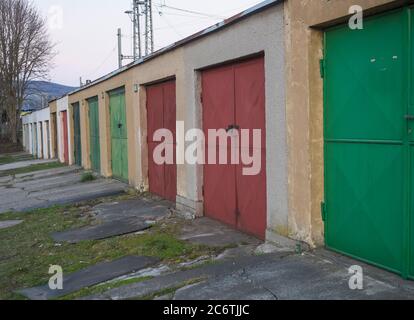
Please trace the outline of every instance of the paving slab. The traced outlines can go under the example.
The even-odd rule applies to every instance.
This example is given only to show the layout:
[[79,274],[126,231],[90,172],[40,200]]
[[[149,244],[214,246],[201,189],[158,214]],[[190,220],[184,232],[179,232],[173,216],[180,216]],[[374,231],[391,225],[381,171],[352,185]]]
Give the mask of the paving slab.
[[47,201],[46,207],[52,205],[64,205],[92,200],[100,198],[110,197],[119,195],[125,193],[126,185],[122,183],[112,183],[103,185],[93,188],[87,185],[82,185],[85,187],[84,189],[80,188],[72,191],[66,194],[65,193],[61,194],[57,193],[46,197]]
[[32,197],[40,199],[46,199],[51,201],[69,197],[77,197],[91,193],[97,192],[105,190],[111,190],[111,189],[124,191],[126,186],[125,184],[116,181],[110,180],[104,180],[100,179],[95,181],[82,183],[78,182],[60,187],[53,190],[37,190],[30,193]]
[[156,221],[165,217],[170,213],[170,209],[175,205],[168,201],[156,201],[149,199],[143,198],[138,199],[115,202],[107,203],[100,204],[93,208],[96,213],[98,218],[106,221],[115,220],[119,219],[119,217],[138,217],[142,219],[147,220]]
[[6,221],[0,221],[0,229],[5,229],[13,227],[22,223],[23,223],[23,220],[10,220]]
[[82,241],[93,240],[101,240],[117,236],[120,236],[137,232],[145,230],[152,227],[143,221],[143,220],[135,218],[125,218],[125,219],[109,221],[95,226],[89,226],[84,228],[78,229],[57,233],[52,234],[53,239],[58,242],[62,242],[77,243]]
[[115,279],[123,275],[138,271],[153,265],[159,262],[158,258],[138,256],[132,256],[109,262],[104,262],[66,276],[64,274],[63,285],[63,290],[51,290],[48,285],[25,289],[24,289],[17,292],[32,300],[42,300],[55,299],[78,291],[84,288],[89,287]]
[[8,164],[0,165],[0,172],[3,171],[13,170],[17,169],[24,168],[34,165],[51,163],[56,162],[58,161],[56,160],[30,160],[28,161],[23,161],[10,163]]
[[255,238],[231,228],[217,221],[207,218],[199,218],[183,226],[179,239],[193,243],[216,247],[225,247],[234,245],[234,246],[242,244],[246,245],[249,244],[261,244],[261,241]]

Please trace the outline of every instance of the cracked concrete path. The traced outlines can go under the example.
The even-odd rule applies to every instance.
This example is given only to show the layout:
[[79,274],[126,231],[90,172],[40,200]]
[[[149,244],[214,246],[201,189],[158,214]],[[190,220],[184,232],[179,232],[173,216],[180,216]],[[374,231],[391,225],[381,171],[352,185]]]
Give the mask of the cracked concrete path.
[[[270,259],[258,263],[254,263],[240,268],[234,272],[226,272],[219,276],[210,278],[204,282],[179,289],[174,296],[174,300],[254,300],[379,300],[391,300],[398,299],[409,300],[414,299],[414,282],[405,281],[397,276],[378,269],[326,251],[321,250],[313,253],[305,253],[301,255],[293,254],[280,259]],[[354,264],[362,265],[364,273],[364,290],[351,290],[349,286],[350,275],[347,270]]]
[[22,212],[35,209],[46,208],[55,205],[62,205],[85,201],[107,196],[111,196],[123,193],[128,186],[125,184],[115,180],[98,178],[96,181],[81,183],[82,169],[75,166],[45,170],[5,177],[0,178],[0,214],[11,211],[15,211]]
[[[241,257],[195,268],[163,275],[146,281],[110,290],[103,294],[87,297],[86,300],[114,300],[141,299],[151,297],[158,299],[187,300],[379,300],[392,300],[396,299],[409,300],[414,299],[414,282],[403,280],[398,276],[340,255],[324,250],[300,254],[280,252],[258,256]],[[351,290],[349,286],[350,275],[347,270],[356,263],[364,269],[364,290]],[[173,291],[167,296],[163,295],[167,291]]]

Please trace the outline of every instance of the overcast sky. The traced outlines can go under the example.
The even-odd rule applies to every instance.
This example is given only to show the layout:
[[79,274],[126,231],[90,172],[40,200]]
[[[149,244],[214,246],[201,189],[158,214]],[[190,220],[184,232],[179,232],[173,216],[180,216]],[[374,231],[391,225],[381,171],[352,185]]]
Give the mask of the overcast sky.
[[[34,4],[38,7],[43,16],[47,17],[49,30],[52,41],[57,43],[56,49],[58,54],[54,61],[54,69],[50,72],[51,81],[67,85],[78,86],[80,75],[84,80],[88,79],[93,80],[117,68],[117,28],[121,27],[124,35],[123,40],[123,53],[129,56],[132,52],[132,41],[131,36],[132,24],[129,18],[124,12],[131,8],[132,0],[33,0]],[[196,32],[261,2],[263,0],[154,0],[155,49],[158,49]],[[164,3],[168,6],[203,13],[199,15],[171,9],[160,6]]]

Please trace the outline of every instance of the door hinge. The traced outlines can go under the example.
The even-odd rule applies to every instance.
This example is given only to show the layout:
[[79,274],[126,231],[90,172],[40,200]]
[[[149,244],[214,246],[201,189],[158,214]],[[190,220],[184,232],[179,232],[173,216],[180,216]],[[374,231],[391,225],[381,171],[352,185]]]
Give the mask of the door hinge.
[[320,72],[321,78],[324,78],[325,76],[325,61],[324,59],[320,59]]
[[203,102],[203,93],[200,93],[200,100],[202,104]]
[[326,206],[325,202],[322,202],[321,205],[321,211],[322,221],[326,222],[324,221],[326,221],[326,217],[327,213],[326,210]]
[[206,196],[205,195],[205,188],[206,187],[202,186],[202,197]]

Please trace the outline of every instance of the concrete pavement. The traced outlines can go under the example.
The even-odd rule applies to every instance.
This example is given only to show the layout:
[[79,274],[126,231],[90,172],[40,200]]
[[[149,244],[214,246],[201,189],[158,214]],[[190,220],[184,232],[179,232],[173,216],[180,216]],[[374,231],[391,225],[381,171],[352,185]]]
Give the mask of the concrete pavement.
[[83,171],[78,167],[73,166],[21,174],[14,176],[8,176],[0,178],[0,214],[10,211],[26,211],[41,208],[46,208],[55,205],[62,205],[84,201],[102,197],[116,195],[124,192],[128,185],[115,180],[98,178],[97,180],[89,182],[81,183],[81,178]]
[[[403,280],[398,276],[322,249],[315,252],[300,254],[281,252],[257,256],[252,255],[224,261],[217,263],[164,275],[142,282],[110,290],[103,294],[87,297],[86,300],[114,300],[141,299],[150,296],[157,298],[159,292],[161,299],[176,300],[397,300],[414,300],[414,282]],[[356,264],[363,268],[363,290],[350,290],[349,281],[351,276],[348,271],[349,267]],[[167,291],[173,291],[167,296],[162,295]]]

